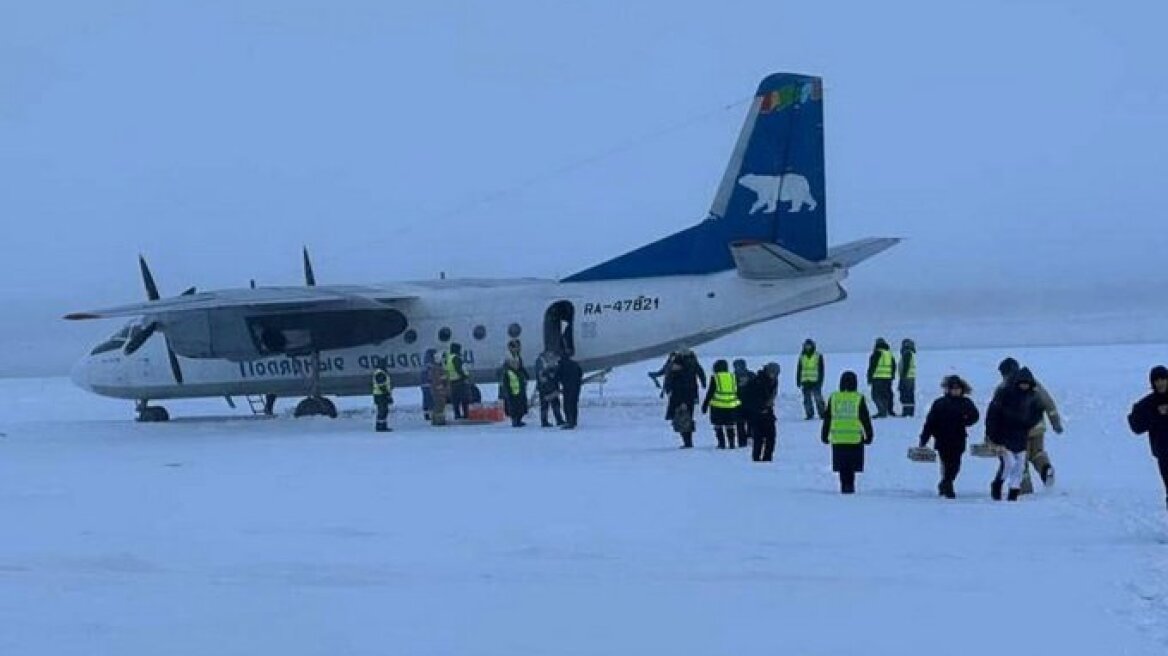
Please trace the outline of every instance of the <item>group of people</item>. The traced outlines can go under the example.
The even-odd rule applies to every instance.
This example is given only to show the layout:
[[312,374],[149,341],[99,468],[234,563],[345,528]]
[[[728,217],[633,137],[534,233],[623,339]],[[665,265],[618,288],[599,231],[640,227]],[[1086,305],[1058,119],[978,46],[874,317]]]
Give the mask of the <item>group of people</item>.
[[[916,372],[916,346],[912,339],[902,339],[899,362],[893,354],[889,343],[883,338],[877,338],[868,362],[866,378],[877,411],[873,418],[897,417],[894,407],[893,382],[898,380],[899,399],[902,406],[901,416],[912,418],[915,414]],[[823,387],[825,379],[825,360],[812,339],[805,339],[797,361],[795,379],[802,393],[805,419],[824,418],[827,405],[823,395]]]
[[[569,430],[577,427],[579,400],[583,379],[583,372],[578,362],[574,360],[570,351],[558,352],[547,350],[540,354],[535,363],[535,387],[539,405],[540,425],[545,428],[554,426]],[[503,404],[505,412],[514,427],[526,426],[524,419],[529,411],[528,390],[529,375],[522,359],[520,342],[513,338],[508,344],[508,356],[500,369],[499,397]],[[549,419],[549,409],[554,425]]]
[[[866,373],[877,412],[871,413],[855,372],[845,370],[840,377],[839,390],[823,399],[825,362],[812,339],[805,340],[796,366],[795,379],[802,393],[805,419],[821,418],[821,440],[832,448],[832,468],[839,476],[841,494],[855,493],[857,475],[864,470],[864,448],[874,440],[873,419],[894,416],[892,382],[898,378],[903,417],[915,415],[916,348],[911,338],[902,341],[899,365],[886,340],[877,338]],[[706,390],[700,407],[704,415],[708,413],[719,450],[744,447],[753,440],[753,460],[772,461],[776,436],[775,401],[778,389],[779,364],[769,363],[756,373],[749,371],[744,360],[735,360],[732,371],[725,360],[717,360],[708,379],[692,350],[681,349],[671,354],[662,368],[649,376],[656,382],[663,377],[662,394],[669,397],[665,416],[682,439],[681,448],[693,448],[694,412],[701,387]],[[1046,486],[1054,484],[1054,468],[1044,444],[1047,420],[1057,434],[1064,431],[1055,401],[1029,370],[1010,357],[998,366],[1002,379],[986,412],[986,454],[998,457],[1000,464],[990,487],[992,498],[1014,500],[1033,491],[1029,470],[1032,466]],[[951,375],[943,381],[944,394],[933,403],[922,427],[920,449],[934,439],[941,464],[941,480],[936,487],[940,496],[955,498],[954,485],[967,444],[968,430],[980,420],[980,413],[969,396],[973,389],[961,376]]]
[[[424,418],[434,425],[446,425],[446,404],[452,407],[454,420],[469,419],[471,406],[482,402],[482,392],[472,380],[464,362],[461,345],[455,341],[442,354],[433,348],[426,352],[420,381]],[[583,371],[570,352],[559,353],[547,351],[537,359],[535,371],[542,427],[550,427],[549,408],[553,413],[556,426],[566,429],[576,428]],[[506,415],[515,427],[526,426],[524,419],[529,412],[527,391],[530,378],[521,353],[521,344],[518,339],[511,339],[507,345],[508,355],[498,370],[499,397]],[[389,431],[388,414],[393,401],[390,378],[383,363],[378,363],[373,372],[373,400],[376,414],[375,430],[379,432]]]

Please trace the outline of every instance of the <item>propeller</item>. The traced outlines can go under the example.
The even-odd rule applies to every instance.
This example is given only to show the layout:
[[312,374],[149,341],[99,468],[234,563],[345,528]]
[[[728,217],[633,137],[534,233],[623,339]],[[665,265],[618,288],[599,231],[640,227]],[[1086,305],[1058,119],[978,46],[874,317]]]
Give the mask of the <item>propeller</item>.
[[316,286],[316,280],[314,272],[306,245],[303,249],[303,266],[306,286],[311,287]]
[[[123,347],[123,352],[127,355],[131,355],[139,349],[162,325],[157,321],[152,321],[133,334]],[[142,255],[139,255],[139,265],[147,297],[151,301],[158,301],[161,297],[156,282],[149,267]],[[175,381],[179,384],[183,384],[183,375],[180,363],[164,331],[163,333],[170,367]],[[182,292],[183,296],[196,294],[196,287],[191,287]]]

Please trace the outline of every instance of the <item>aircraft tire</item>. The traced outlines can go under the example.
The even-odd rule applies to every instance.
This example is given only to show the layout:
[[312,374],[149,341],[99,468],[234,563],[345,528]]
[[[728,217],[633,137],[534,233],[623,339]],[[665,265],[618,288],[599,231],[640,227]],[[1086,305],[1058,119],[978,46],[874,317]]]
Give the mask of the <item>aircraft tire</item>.
[[164,422],[169,421],[169,414],[165,407],[158,406],[148,406],[141,410],[138,417],[138,421],[142,422],[151,423]]
[[294,412],[294,417],[313,416],[327,416],[331,418],[337,418],[337,411],[335,405],[328,399],[321,397],[309,397],[300,401],[297,405]]

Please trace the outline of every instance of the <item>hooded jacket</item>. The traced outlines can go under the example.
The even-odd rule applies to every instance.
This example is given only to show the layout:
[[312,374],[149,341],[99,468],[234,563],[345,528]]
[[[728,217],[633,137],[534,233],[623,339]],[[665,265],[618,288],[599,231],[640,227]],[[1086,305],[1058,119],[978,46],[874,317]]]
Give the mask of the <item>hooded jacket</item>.
[[[1029,431],[1042,420],[1043,409],[1037,392],[1035,379],[1028,368],[1022,368],[997,390],[987,412],[986,421],[986,432],[989,440],[1006,448],[1012,452],[1018,453],[1026,450]],[[1027,383],[1031,386],[1026,391],[1020,388],[1021,383]]]
[[1153,456],[1160,460],[1168,459],[1168,393],[1160,394],[1155,391],[1153,382],[1157,377],[1168,378],[1168,369],[1158,365],[1151,372],[1149,377],[1153,387],[1152,392],[1133,405],[1131,412],[1128,416],[1128,423],[1133,433],[1138,435],[1147,433]]
[[[977,407],[968,396],[952,396],[948,394],[948,383],[945,394],[934,401],[928,413],[920,435],[920,446],[925,447],[931,437],[935,440],[936,448],[940,452],[963,453],[966,447],[967,429],[976,424],[980,417]],[[956,382],[960,382],[968,395],[968,385],[958,378]]]

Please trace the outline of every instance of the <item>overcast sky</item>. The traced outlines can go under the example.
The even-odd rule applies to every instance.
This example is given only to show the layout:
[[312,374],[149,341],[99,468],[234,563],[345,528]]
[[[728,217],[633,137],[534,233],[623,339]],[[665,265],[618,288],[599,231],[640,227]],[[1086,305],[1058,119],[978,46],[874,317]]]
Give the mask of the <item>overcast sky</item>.
[[320,282],[363,282],[449,275],[563,276],[686,226],[705,215],[744,116],[743,101],[767,72],[790,71],[823,75],[826,89],[829,239],[834,243],[870,235],[902,235],[910,240],[854,274],[852,292],[995,290],[1020,282],[1029,290],[1082,290],[1111,302],[1130,284],[1160,279],[1167,246],[1163,190],[1168,176],[1168,8],[1156,1],[794,2],[351,2],[336,1],[64,2],[7,3],[0,11],[0,274],[4,340],[111,330],[58,324],[65,311],[142,297],[134,257],[146,253],[164,290],[298,282],[300,245],[312,248]]

